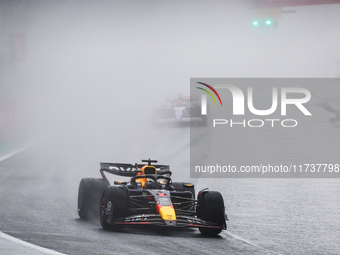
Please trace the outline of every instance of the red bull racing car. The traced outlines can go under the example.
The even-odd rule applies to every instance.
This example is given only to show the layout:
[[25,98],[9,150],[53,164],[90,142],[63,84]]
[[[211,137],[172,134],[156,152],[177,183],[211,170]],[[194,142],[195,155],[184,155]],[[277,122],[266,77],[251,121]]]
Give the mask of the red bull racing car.
[[[196,200],[194,185],[182,182],[172,182],[170,169],[168,165],[158,165],[156,160],[143,160],[144,164],[106,163],[100,163],[100,172],[103,177],[99,179],[93,178],[84,178],[80,181],[78,196],[78,213],[81,219],[87,219],[92,216],[99,215],[101,226],[105,229],[118,229],[125,225],[153,225],[167,227],[192,227],[199,228],[200,232],[205,235],[217,235],[223,230],[227,229],[226,222],[227,218],[222,195],[216,191],[210,191],[206,189],[199,191]],[[129,182],[117,181],[111,186],[104,172],[131,178]]]

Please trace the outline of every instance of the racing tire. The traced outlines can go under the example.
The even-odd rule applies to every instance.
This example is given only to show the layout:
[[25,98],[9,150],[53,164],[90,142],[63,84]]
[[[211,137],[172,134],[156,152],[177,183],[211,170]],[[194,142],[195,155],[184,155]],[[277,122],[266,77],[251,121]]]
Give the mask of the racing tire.
[[191,183],[181,182],[172,182],[172,184],[171,184],[173,187],[175,191],[190,191],[192,194],[192,198],[195,199],[195,190],[194,186],[188,187],[183,186],[186,184],[190,184]]
[[225,210],[223,198],[220,192],[214,191],[205,191],[198,194],[198,205],[196,209],[198,217],[205,221],[212,222],[217,224],[221,226],[221,228],[206,228],[202,227],[198,229],[203,235],[214,236],[219,234],[226,225],[225,220]]
[[109,186],[104,189],[102,195],[100,205],[100,222],[103,229],[118,230],[120,229],[122,225],[113,225],[115,218],[125,217],[128,213],[129,209],[129,198],[128,189],[124,186]]
[[79,184],[78,197],[78,201],[77,205],[78,209],[78,214],[80,218],[86,220],[92,218],[98,217],[98,211],[101,195],[106,186],[110,185],[108,181],[104,179],[94,178],[83,178]]

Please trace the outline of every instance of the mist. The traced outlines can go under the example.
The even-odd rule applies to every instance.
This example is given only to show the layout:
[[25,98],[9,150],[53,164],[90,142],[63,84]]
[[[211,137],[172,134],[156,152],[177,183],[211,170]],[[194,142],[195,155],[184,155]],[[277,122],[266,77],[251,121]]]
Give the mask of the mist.
[[174,1],[168,2],[148,1],[1,1],[1,11],[3,15],[2,38],[4,42],[8,33],[19,32],[25,34],[26,46],[25,60],[19,63],[9,63],[5,43],[2,47],[1,96],[15,106],[16,126],[31,141],[52,140],[49,150],[81,158],[92,156],[97,163],[99,159],[108,159],[122,149],[126,158],[132,147],[144,146],[145,141],[140,137],[151,137],[156,140],[161,138],[152,136],[151,112],[165,102],[166,97],[189,93],[189,81],[191,77],[326,77],[335,76],[339,57],[340,36],[339,31],[340,18],[338,5],[332,5],[283,8],[297,12],[283,14],[276,29],[258,30],[250,26],[253,1]]
[[[291,164],[296,159],[338,165],[336,152],[339,144],[340,110],[339,99],[336,85],[318,90],[309,89],[313,94],[309,109],[313,112],[313,119],[302,122],[303,128],[290,129],[265,127],[238,133],[243,127],[223,130],[224,139],[210,131],[212,127],[198,127],[196,143],[190,143],[190,127],[155,127],[152,122],[153,112],[166,103],[166,98],[190,94],[190,78],[319,78],[340,77],[340,4],[285,7],[276,28],[254,28],[252,19],[256,1],[250,0],[225,1],[179,0],[166,1],[144,0],[115,1],[111,0],[61,0],[55,1],[33,0],[0,0],[0,208],[0,230],[30,243],[69,254],[155,253],[176,253],[179,248],[188,254],[224,254],[228,253],[263,254],[333,253],[340,250],[338,243],[339,179],[279,178],[195,178],[190,178],[190,152],[194,146],[198,149],[197,158],[206,162],[219,152],[245,165],[252,160],[258,165],[270,162]],[[80,220],[77,211],[78,186],[82,178],[100,178],[99,162],[126,163],[138,163],[147,158],[158,160],[159,164],[170,165],[172,182],[191,182],[197,191],[207,188],[220,192],[225,202],[225,211],[229,216],[228,228],[220,238],[199,238],[197,230],[170,232],[136,231],[108,232],[102,231],[99,221],[87,222]],[[256,107],[270,107],[270,90],[256,90]],[[322,155],[335,158],[334,162],[324,162]],[[128,177],[108,176],[109,180],[123,180]],[[223,116],[232,111],[223,103]],[[225,97],[231,107],[232,96]]]

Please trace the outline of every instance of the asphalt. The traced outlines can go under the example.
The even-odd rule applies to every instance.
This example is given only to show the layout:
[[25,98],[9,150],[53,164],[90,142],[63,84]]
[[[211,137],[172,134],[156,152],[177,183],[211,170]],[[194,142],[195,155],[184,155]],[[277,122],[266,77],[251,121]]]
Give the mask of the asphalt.
[[[61,136],[42,141],[0,162],[0,231],[23,241],[64,254],[224,254],[339,254],[340,247],[337,241],[339,236],[339,179],[227,179],[205,178],[191,179],[189,172],[189,128],[166,128],[164,129],[151,129],[149,133],[145,133],[145,129],[137,130],[130,136],[121,136],[120,132],[110,138],[98,135],[99,141],[79,140],[77,136]],[[99,177],[99,162],[119,162],[134,163],[149,157],[159,160],[159,164],[170,164],[173,181],[189,181],[195,184],[196,192],[204,187],[220,191],[224,198],[227,213],[229,217],[228,229],[215,238],[203,237],[197,229],[164,229],[160,228],[132,227],[125,228],[118,232],[106,231],[102,229],[98,219],[87,221],[79,219],[76,209],[78,186],[82,177]],[[21,245],[1,238],[0,252],[4,254],[38,254],[38,251]],[[338,126],[328,122],[324,122],[327,134],[332,135],[332,139],[337,141]],[[139,146],[118,147],[117,144],[134,144]],[[111,177],[110,181],[119,179]]]
[[[80,155],[82,162],[77,156],[70,154],[69,146],[66,153],[62,146],[58,149],[53,149],[50,142],[38,144],[0,162],[0,203],[1,207],[0,216],[0,230],[6,234],[32,244],[66,254],[166,254],[176,254],[180,253],[191,254],[252,254],[278,254],[272,251],[225,232],[215,238],[204,237],[195,229],[167,230],[159,228],[126,228],[118,232],[105,231],[101,227],[98,220],[88,221],[80,220],[76,212],[77,189],[81,178],[91,176],[95,177],[99,175],[99,161],[96,168],[87,167],[93,164]],[[170,129],[169,132],[182,139],[174,140],[167,145],[177,149],[167,154],[170,162],[172,157],[177,159],[173,169],[175,181],[190,180],[188,171],[182,171],[187,157],[189,148],[188,139],[188,130]],[[38,254],[38,252],[8,241],[1,240],[2,251],[6,254]],[[154,140],[148,146],[153,147]],[[163,153],[160,148],[158,153]],[[197,183],[197,179],[191,181]]]

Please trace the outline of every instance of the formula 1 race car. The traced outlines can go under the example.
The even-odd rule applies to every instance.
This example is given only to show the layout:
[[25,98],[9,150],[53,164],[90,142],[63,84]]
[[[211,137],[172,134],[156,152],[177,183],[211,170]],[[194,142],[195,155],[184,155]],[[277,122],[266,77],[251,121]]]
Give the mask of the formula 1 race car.
[[[195,198],[195,189],[193,184],[182,182],[172,182],[170,176],[172,174],[168,165],[157,165],[157,160],[141,160],[148,164],[104,163],[100,163],[100,172],[103,179],[89,178],[83,178],[80,183],[78,197],[78,213],[81,219],[87,219],[99,212],[99,217],[101,225],[104,229],[109,229],[116,230],[125,225],[153,225],[167,227],[194,227],[199,228],[200,232],[205,235],[217,235],[223,230],[227,229],[226,223],[227,217],[225,213],[224,203],[222,195],[216,191],[211,191],[204,189],[198,192],[197,201]],[[127,177],[131,177],[130,182],[114,181],[114,185],[110,186],[109,182],[104,173],[104,172]]]
[[152,120],[155,125],[170,124],[174,124],[181,125],[191,123],[195,123],[202,126],[207,126],[207,116],[201,114],[201,105],[194,103],[197,97],[184,96],[180,95],[177,97],[167,98],[168,105],[162,107],[155,112],[152,117]]

